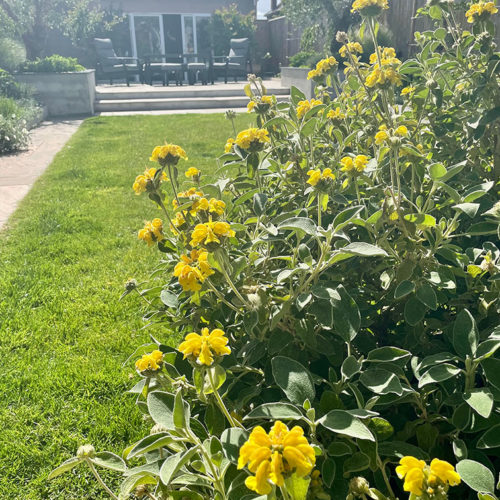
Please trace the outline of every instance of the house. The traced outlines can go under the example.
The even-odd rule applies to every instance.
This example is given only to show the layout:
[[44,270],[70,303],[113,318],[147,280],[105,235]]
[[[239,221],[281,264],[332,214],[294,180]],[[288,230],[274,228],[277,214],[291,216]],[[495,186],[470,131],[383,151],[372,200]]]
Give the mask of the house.
[[246,14],[256,10],[256,0],[101,0],[102,7],[109,7],[119,10],[128,17],[129,24],[131,56],[140,58],[145,55],[158,54],[169,54],[196,53],[210,45],[207,27],[210,15],[216,10],[235,4],[242,13]]

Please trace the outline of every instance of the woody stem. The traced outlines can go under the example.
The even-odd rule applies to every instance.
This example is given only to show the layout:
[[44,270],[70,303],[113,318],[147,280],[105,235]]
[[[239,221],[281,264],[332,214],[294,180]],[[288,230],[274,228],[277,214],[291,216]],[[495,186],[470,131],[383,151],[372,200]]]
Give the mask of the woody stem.
[[231,416],[224,403],[220,395],[213,379],[211,370],[207,370],[207,372],[211,388],[216,399],[218,405],[232,427],[239,427],[243,429],[245,428]]

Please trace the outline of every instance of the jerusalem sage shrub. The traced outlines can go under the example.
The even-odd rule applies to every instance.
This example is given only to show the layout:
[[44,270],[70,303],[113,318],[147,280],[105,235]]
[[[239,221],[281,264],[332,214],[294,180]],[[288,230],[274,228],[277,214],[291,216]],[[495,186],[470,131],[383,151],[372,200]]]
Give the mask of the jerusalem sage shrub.
[[[492,1],[467,6],[470,32],[456,24],[458,4],[436,0],[420,11],[434,19],[435,29],[415,35],[419,48],[415,57],[402,63],[392,48],[376,45],[377,18],[388,5],[387,0],[356,0],[351,8],[363,17],[363,30],[375,43],[367,63],[361,62],[362,45],[338,34],[347,79],[340,85],[337,60],[329,56],[309,74],[318,82],[316,99],[308,100],[293,87],[290,103],[278,103],[254,76],[245,88],[258,124],[229,138],[219,162],[219,180],[204,185],[202,172],[187,163],[189,151],[171,143],[156,147],[151,158],[156,165],[137,177],[132,189],[139,195],[146,193],[159,209],[137,236],[163,254],[147,285],[128,280],[124,294],[139,293],[147,303],[146,320],[184,337],[175,349],[154,338],[132,355],[140,379],[131,390],[152,426],[151,433],[124,450],[122,457],[86,446],[52,473],[51,478],[84,462],[112,497],[118,498],[99,477],[96,465],[124,473],[120,498],[187,499],[393,499],[496,499],[500,424],[500,361],[495,353],[500,346],[500,272],[498,183],[500,172],[499,54],[495,52],[491,17],[498,12]],[[175,196],[167,198],[162,187],[169,183]]]

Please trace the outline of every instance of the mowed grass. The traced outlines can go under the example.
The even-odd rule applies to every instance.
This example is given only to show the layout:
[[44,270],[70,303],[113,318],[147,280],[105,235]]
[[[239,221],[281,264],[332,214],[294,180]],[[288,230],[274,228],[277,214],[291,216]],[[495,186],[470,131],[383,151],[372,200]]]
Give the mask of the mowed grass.
[[[137,240],[136,234],[144,220],[160,215],[145,195],[135,196],[131,188],[135,176],[151,165],[148,159],[153,147],[165,140],[182,145],[188,153],[189,161],[180,163],[180,167],[197,166],[206,175],[216,171],[216,157],[222,152],[227,137],[233,136],[231,123],[221,115],[179,115],[167,116],[99,117],[87,120],[59,154],[22,203],[10,222],[10,227],[0,235],[0,499],[107,499],[84,466],[49,483],[46,479],[50,470],[74,454],[80,444],[91,443],[98,449],[120,453],[125,446],[144,435],[147,429],[131,395],[125,393],[132,383],[133,366],[121,366],[138,345],[148,341],[149,330],[142,330],[140,299],[136,294],[118,302],[126,278],[146,279],[160,255]],[[236,119],[239,130],[249,125],[250,116],[241,115]],[[154,334],[168,343],[160,329]]]

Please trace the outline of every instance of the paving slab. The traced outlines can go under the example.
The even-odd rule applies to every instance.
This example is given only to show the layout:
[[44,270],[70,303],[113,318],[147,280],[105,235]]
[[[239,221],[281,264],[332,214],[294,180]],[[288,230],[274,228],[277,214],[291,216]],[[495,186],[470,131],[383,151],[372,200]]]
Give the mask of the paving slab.
[[52,161],[56,154],[79,127],[83,120],[79,118],[49,121],[43,122],[40,126],[32,130],[30,136],[30,144],[28,149],[15,154],[0,156],[0,230],[5,225],[19,203],[29,191],[36,180],[45,170]]

